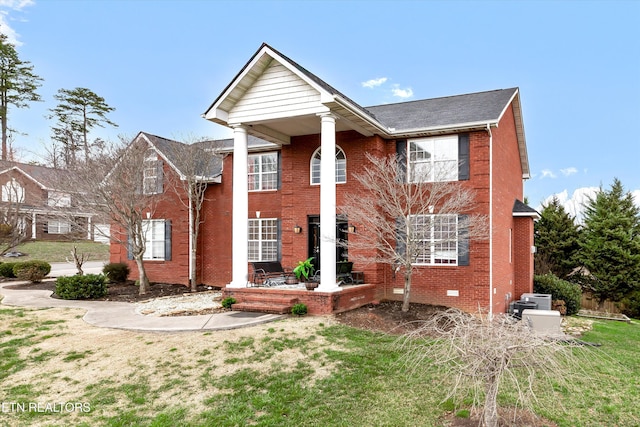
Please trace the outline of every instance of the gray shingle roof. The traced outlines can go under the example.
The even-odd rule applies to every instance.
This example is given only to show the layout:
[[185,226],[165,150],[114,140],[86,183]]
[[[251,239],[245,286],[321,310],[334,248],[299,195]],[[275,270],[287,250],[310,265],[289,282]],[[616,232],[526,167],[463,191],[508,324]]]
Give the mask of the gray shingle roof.
[[[184,169],[184,155],[189,146],[180,142],[168,139],[144,132],[141,132],[165,158],[177,172],[183,175],[189,175]],[[218,177],[222,174],[222,160],[220,156],[207,151],[196,144],[191,148],[197,151],[187,154],[190,156],[194,156],[197,162],[195,166],[195,174],[205,180],[212,179]]]
[[366,107],[382,123],[398,131],[425,128],[442,127],[469,123],[497,121],[517,91],[517,88],[506,89],[415,101]]
[[516,198],[513,208],[512,213],[516,216],[523,216],[540,217],[540,214],[534,209],[527,205],[523,202],[517,199]]
[[60,181],[60,174],[68,174],[69,172],[65,170],[51,168],[39,165],[28,164],[10,161],[4,161],[0,160],[0,172],[2,172],[14,168],[21,170],[22,172],[41,185],[44,189],[53,190],[56,183]]

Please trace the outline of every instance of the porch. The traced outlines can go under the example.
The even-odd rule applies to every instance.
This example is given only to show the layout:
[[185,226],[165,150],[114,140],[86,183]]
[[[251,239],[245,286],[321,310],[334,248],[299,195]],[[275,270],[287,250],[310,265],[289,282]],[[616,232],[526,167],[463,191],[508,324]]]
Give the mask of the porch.
[[342,285],[340,292],[309,291],[305,289],[282,287],[260,287],[242,288],[224,287],[222,298],[233,297],[237,302],[232,306],[232,310],[245,311],[251,311],[281,314],[289,314],[293,305],[299,303],[306,304],[309,315],[321,315],[338,313],[354,309],[373,302],[376,298],[376,286],[372,284],[361,284],[357,285]]

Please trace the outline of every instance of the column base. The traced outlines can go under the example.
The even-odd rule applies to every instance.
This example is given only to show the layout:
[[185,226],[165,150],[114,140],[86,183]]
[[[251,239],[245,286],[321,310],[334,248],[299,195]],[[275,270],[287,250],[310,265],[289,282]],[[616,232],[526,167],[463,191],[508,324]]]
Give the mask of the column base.
[[321,283],[315,290],[315,291],[320,292],[338,292],[342,290],[342,289],[337,283],[329,284],[325,284]]
[[229,288],[248,288],[248,282],[239,282],[241,283],[235,282],[230,282],[224,287]]

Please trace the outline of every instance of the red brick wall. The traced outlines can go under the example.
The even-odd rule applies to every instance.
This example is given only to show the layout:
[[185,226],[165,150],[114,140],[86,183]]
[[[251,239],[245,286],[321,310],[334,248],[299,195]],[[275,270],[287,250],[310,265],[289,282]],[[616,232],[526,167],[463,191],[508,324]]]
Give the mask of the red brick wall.
[[[189,240],[188,209],[180,199],[177,192],[178,186],[171,185],[171,180],[178,179],[173,171],[165,162],[163,166],[164,176],[164,194],[155,207],[150,219],[160,219],[171,220],[171,260],[160,261],[150,260],[144,261],[145,270],[150,281],[155,282],[174,283],[188,285],[188,273],[189,253],[188,244]],[[124,245],[112,244],[110,250],[110,262],[123,262],[129,265],[131,272],[130,279],[135,281],[139,278],[137,266],[134,261],[128,259],[127,249]],[[112,225],[112,230],[118,230],[117,226]]]
[[522,293],[533,293],[534,260],[534,255],[531,250],[534,243],[534,220],[530,217],[516,217],[514,220],[514,231],[515,287],[513,296],[513,300],[519,300]]
[[515,232],[515,224],[513,214],[513,206],[516,199],[523,200],[522,170],[518,148],[513,111],[510,106],[506,111],[498,127],[492,129],[493,137],[493,222],[492,226],[493,236],[493,312],[498,313],[507,311],[509,301],[513,300],[515,288],[515,258],[516,254],[514,250]]

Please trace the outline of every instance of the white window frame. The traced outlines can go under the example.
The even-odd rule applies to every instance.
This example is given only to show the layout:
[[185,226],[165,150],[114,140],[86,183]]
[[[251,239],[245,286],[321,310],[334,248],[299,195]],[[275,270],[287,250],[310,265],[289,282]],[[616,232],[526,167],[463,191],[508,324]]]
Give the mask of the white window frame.
[[165,243],[166,239],[165,232],[165,219],[149,219],[147,220],[142,220],[142,228],[145,241],[145,251],[143,255],[143,260],[150,261],[165,261]]
[[69,221],[58,220],[54,219],[50,219],[47,223],[47,234],[57,234],[61,235],[63,234],[67,234],[71,232],[71,225]]
[[[274,191],[278,189],[278,178],[279,160],[278,152],[267,152],[263,153],[248,154],[248,188],[250,192],[261,191]],[[266,170],[268,165],[273,165],[275,166],[274,170]],[[267,162],[266,160],[271,157],[273,157],[274,162]],[[257,171],[253,168],[257,166]]]
[[24,187],[18,182],[13,178],[2,186],[2,201],[5,202],[23,203],[25,200],[25,194]]
[[[336,172],[335,170],[336,175],[335,179],[337,184],[343,184],[347,182],[347,162],[346,155],[342,149],[342,148],[336,145]],[[310,165],[310,185],[319,185],[321,180],[320,175],[321,153],[321,147],[318,147],[314,152],[311,158]]]
[[152,150],[150,150],[145,157],[144,161],[143,170],[143,194],[148,195],[158,194],[158,180],[162,178],[158,176],[158,171],[160,159],[156,152]]
[[[414,215],[410,216],[412,224],[414,239],[416,246],[416,253],[413,262],[414,265],[444,266],[458,266],[458,215],[453,214],[435,215],[429,215]],[[442,238],[443,234],[455,233],[455,238]],[[453,226],[454,230],[444,229],[443,225]],[[426,231],[422,226],[427,227]]]
[[408,153],[407,159],[408,163],[408,175],[410,183],[433,182],[445,182],[458,180],[459,149],[458,142],[458,135],[443,136],[423,138],[409,140],[407,149]]
[[71,207],[71,196],[69,193],[65,193],[54,191],[48,191],[48,199],[47,204],[51,207]]
[[248,220],[248,258],[250,262],[278,261],[278,256],[279,237],[278,228],[278,218],[257,218]]

